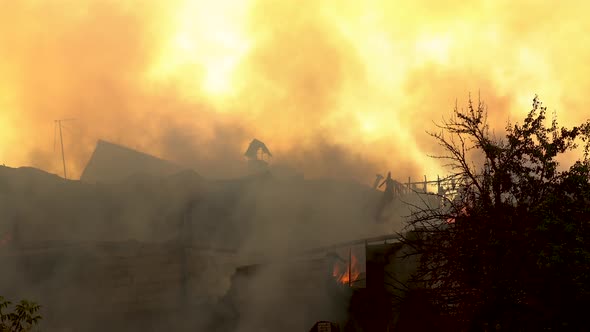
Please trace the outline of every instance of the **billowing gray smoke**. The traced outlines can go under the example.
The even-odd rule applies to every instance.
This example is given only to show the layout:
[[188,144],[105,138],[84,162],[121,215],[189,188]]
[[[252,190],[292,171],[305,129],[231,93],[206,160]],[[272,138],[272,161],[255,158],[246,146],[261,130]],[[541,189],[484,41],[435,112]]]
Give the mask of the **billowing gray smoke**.
[[[0,293],[13,299],[26,298],[42,303],[46,327],[104,328],[102,320],[109,320],[109,330],[127,330],[142,326],[174,326],[179,329],[212,329],[219,317],[233,317],[236,331],[259,331],[278,326],[285,331],[299,331],[314,320],[341,319],[345,313],[344,300],[333,300],[342,293],[329,291],[331,264],[303,262],[301,253],[311,248],[400,230],[400,217],[381,225],[374,223],[374,208],[380,194],[369,187],[351,182],[331,180],[306,180],[296,173],[264,172],[229,180],[208,180],[189,170],[131,151],[101,142],[86,172],[88,181],[68,181],[35,169],[1,167],[0,172],[1,211],[4,218],[0,233],[10,233],[13,239],[0,249],[4,272],[0,280]],[[252,264],[261,266],[242,288],[231,287],[238,267]],[[105,148],[120,151],[110,166],[99,156]],[[230,306],[225,304],[232,289],[244,298]],[[135,167],[139,169],[126,176],[116,177]],[[223,309],[234,311],[224,316]]]

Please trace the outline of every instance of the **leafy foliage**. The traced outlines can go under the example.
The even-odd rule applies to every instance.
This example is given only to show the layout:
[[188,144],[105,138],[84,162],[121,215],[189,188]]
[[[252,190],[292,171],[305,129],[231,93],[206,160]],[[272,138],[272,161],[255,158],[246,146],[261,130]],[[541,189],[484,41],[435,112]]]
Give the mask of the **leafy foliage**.
[[12,303],[0,295],[0,332],[19,332],[30,331],[41,320],[41,316],[37,314],[41,308],[38,304],[24,300],[14,306],[13,310],[7,313],[2,312],[6,310]]
[[[582,330],[588,323],[582,308],[590,308],[590,175],[589,144],[590,122],[569,129],[559,127],[555,119],[546,127],[546,110],[536,96],[530,111],[522,124],[508,125],[501,139],[490,133],[485,105],[480,102],[476,105],[470,100],[467,111],[455,109],[454,117],[440,125],[440,132],[431,134],[444,148],[447,154],[436,157],[447,161],[453,172],[452,177],[461,181],[461,193],[454,198],[440,197],[444,202],[440,208],[416,210],[411,223],[419,240],[406,239],[420,254],[422,264],[415,279],[428,289],[432,300],[443,314],[462,324],[457,329],[481,331],[499,329],[514,331],[536,331],[545,329]],[[568,152],[573,153],[582,152],[581,158],[568,169],[560,170],[559,158]]]

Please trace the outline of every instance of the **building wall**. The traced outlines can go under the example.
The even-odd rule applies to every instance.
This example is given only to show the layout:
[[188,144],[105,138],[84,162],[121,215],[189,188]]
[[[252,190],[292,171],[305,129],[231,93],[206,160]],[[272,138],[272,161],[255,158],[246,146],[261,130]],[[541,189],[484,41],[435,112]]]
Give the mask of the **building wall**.
[[344,322],[347,316],[348,304],[353,291],[347,286],[338,284],[331,274],[332,261],[324,257],[316,258],[307,257],[303,259],[294,259],[244,267],[238,269],[232,280],[231,288],[223,302],[226,306],[218,318],[219,323],[216,328],[207,330],[218,332],[243,331],[308,331],[317,321],[326,320],[338,322]]
[[41,324],[46,331],[65,329],[92,331],[104,331],[106,326],[111,331],[147,330],[175,326],[180,330],[207,319],[205,312],[201,317],[195,317],[191,308],[210,305],[227,290],[229,279],[235,268],[233,253],[200,250],[160,244],[144,244],[129,242],[125,243],[74,245],[13,251],[0,253],[0,266],[11,267],[10,272],[0,275],[0,294],[15,300],[23,298],[36,301],[43,306],[42,314],[44,318]]

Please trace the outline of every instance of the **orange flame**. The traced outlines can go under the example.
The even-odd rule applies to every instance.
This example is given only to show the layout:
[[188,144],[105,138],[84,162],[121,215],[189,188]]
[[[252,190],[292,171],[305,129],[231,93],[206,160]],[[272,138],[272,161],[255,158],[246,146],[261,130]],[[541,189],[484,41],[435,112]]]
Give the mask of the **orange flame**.
[[[468,216],[468,215],[466,207],[463,207],[460,212],[459,215],[460,216]],[[455,217],[450,217],[452,218],[448,218],[446,222],[449,224],[455,223],[456,219]]]
[[335,263],[333,269],[333,276],[337,281],[338,283],[343,284],[351,284],[357,280],[358,280],[360,275],[360,271],[358,261],[354,254],[351,254],[351,260],[345,264]]

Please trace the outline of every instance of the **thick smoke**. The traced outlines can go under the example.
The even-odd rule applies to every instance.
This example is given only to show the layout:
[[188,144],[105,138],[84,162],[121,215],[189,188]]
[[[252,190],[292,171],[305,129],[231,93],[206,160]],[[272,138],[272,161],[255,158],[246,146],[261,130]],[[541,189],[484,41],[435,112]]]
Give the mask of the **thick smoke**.
[[[582,33],[589,23],[579,17],[579,4],[565,3],[558,7],[521,2],[516,10],[511,2],[440,3],[372,1],[367,3],[302,1],[295,4],[262,0],[245,2],[166,1],[135,2],[85,0],[81,1],[5,1],[0,4],[0,119],[2,126],[0,157],[8,165],[33,165],[60,174],[60,154],[53,151],[54,122],[56,118],[76,118],[64,132],[66,156],[72,177],[78,177],[98,137],[189,163],[205,175],[228,176],[235,170],[231,167],[251,137],[259,137],[268,142],[280,162],[292,162],[303,168],[309,177],[335,173],[344,162],[347,175],[369,182],[373,172],[391,169],[401,177],[439,174],[441,167],[424,156],[436,150],[424,131],[430,121],[450,112],[457,97],[463,104],[469,92],[480,93],[491,109],[492,122],[502,128],[507,114],[517,120],[527,111],[533,94],[538,92],[566,123],[584,119],[579,110],[590,82],[582,59],[587,58],[589,41]],[[332,160],[329,155],[344,156]]]
[[[558,7],[530,2],[515,4],[511,1],[450,2],[414,1],[250,1],[106,1],[102,0],[58,1],[0,1],[0,162],[11,166],[30,165],[61,174],[59,147],[54,151],[55,119],[76,118],[64,123],[63,134],[70,178],[78,177],[100,137],[192,167],[206,178],[236,178],[244,174],[243,152],[253,136],[266,142],[273,153],[273,163],[297,168],[309,178],[332,177],[372,182],[375,173],[391,169],[396,180],[442,174],[441,166],[426,156],[439,149],[424,132],[434,122],[450,114],[456,102],[463,107],[469,92],[488,103],[491,124],[500,131],[506,119],[517,120],[529,109],[532,96],[538,92],[567,125],[585,118],[582,108],[590,77],[585,61],[589,56],[588,21],[579,17],[584,11],[577,2],[563,3]],[[8,175],[16,184],[6,187],[3,214],[22,225],[21,233],[57,241],[138,241],[148,243],[173,239],[180,220],[185,217],[185,202],[196,200],[193,215],[204,244],[237,243],[240,255],[233,265],[281,259],[300,249],[399,230],[400,222],[375,227],[372,219],[376,193],[350,182],[310,181],[209,182],[179,177],[164,185],[159,180],[141,179],[115,187],[65,183],[56,178],[47,183],[20,182]],[[280,280],[290,270],[272,266],[249,286],[248,316],[241,321],[243,330],[259,328],[264,313],[288,316],[305,306],[280,307],[291,299],[292,284]],[[49,280],[27,279],[11,288],[15,292],[33,283],[57,288],[81,262],[64,261]],[[19,266],[6,276],[31,276],[26,267]],[[210,273],[226,283],[233,269]],[[15,295],[35,298],[37,288]],[[76,305],[60,299],[46,306]]]

